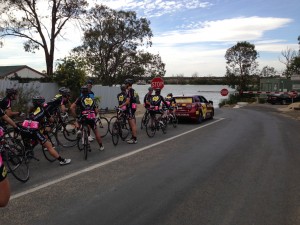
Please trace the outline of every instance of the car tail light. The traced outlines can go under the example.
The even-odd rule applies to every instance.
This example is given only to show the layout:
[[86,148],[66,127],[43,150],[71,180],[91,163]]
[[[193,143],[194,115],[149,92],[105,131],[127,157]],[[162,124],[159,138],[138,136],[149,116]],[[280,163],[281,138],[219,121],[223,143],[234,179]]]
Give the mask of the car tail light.
[[194,109],[196,108],[196,104],[192,103],[194,104],[189,104],[185,107],[189,110]]

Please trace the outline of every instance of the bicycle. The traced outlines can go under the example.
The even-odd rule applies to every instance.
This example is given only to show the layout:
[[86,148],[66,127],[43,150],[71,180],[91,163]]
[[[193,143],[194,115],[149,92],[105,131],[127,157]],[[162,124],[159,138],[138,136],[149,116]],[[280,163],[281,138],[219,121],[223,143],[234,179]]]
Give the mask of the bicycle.
[[96,119],[96,124],[98,124],[98,127],[102,129],[101,130],[100,135],[102,132],[101,138],[105,137],[108,133],[109,132],[109,128],[110,124],[107,118],[103,116],[102,116],[99,114]]
[[143,129],[143,127],[146,127],[149,119],[150,119],[150,114],[148,109],[147,108],[142,118],[141,123],[140,129]]
[[115,146],[118,144],[119,138],[120,138],[124,141],[128,136],[130,132],[130,130],[126,115],[123,109],[119,108],[115,108],[117,112],[117,114],[115,122],[113,123],[112,130],[112,141]]
[[28,181],[29,177],[29,171],[28,160],[24,157],[25,153],[25,150],[23,145],[19,142],[15,140],[9,139],[11,138],[7,135],[3,135],[0,139],[0,153],[2,156],[4,164],[8,170],[8,173],[10,173],[18,180],[22,182],[24,182]]
[[153,137],[157,131],[161,129],[164,134],[168,133],[167,132],[167,118],[161,115],[158,117],[157,118],[157,114],[162,114],[162,112],[157,109],[153,108],[149,109],[155,114],[153,116],[149,116],[151,117],[148,121],[146,128],[146,132],[149,137]]
[[90,143],[88,139],[89,134],[89,130],[88,119],[96,119],[96,116],[94,111],[84,111],[82,114],[81,119],[80,117],[79,122],[81,126],[80,129],[81,133],[82,134],[77,136],[77,145],[79,150],[81,151],[83,150],[84,155],[84,159],[87,160],[88,151],[89,153],[91,150]]
[[167,117],[168,123],[173,125],[174,128],[176,128],[178,124],[178,118],[176,117],[175,110],[174,110],[176,107],[171,106],[168,111],[167,113]]
[[[76,120],[74,119],[69,119],[69,116],[67,112],[63,113],[61,113],[59,108],[57,108],[53,116],[54,122],[48,122],[48,123],[51,128],[51,133],[53,133],[55,137],[58,142],[58,144],[64,147],[72,147],[76,145],[77,144],[76,125],[75,127]],[[62,140],[62,135],[65,138],[63,139]],[[63,135],[60,134],[61,132]]]

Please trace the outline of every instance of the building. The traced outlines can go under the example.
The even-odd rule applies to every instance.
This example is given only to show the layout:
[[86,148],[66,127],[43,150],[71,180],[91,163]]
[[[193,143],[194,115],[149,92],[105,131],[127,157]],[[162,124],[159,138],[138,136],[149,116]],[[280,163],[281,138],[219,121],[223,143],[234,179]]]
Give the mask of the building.
[[0,79],[2,79],[6,80],[10,78],[17,77],[15,76],[22,78],[30,78],[34,79],[43,78],[45,77],[45,74],[39,72],[25,65],[18,65],[14,66],[0,66]]
[[283,92],[296,91],[300,92],[300,75],[295,75],[290,78],[292,79],[287,79],[282,77],[270,78],[261,78],[260,81],[260,91],[275,92]]

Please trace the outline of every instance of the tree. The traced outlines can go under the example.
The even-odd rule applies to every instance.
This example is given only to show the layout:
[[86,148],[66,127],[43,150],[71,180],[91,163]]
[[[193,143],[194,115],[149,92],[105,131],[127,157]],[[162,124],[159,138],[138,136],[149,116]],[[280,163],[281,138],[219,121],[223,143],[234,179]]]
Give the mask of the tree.
[[289,77],[293,74],[290,74],[288,68],[289,68],[292,61],[294,57],[296,57],[297,54],[295,50],[288,48],[286,48],[286,50],[281,51],[281,57],[279,57],[279,61],[285,65],[286,67],[284,74],[286,77],[287,78],[291,78]]
[[255,75],[258,64],[256,60],[259,55],[255,49],[255,45],[248,43],[250,42],[239,42],[235,45],[227,50],[225,56],[227,66],[226,67],[226,74],[225,76],[229,86],[233,86],[238,85],[237,89],[240,91],[248,89],[248,85],[252,82],[251,75]]
[[[87,0],[0,0],[1,5],[4,6],[0,10],[0,40],[8,36],[13,36],[25,39],[24,46],[24,50],[27,52],[34,52],[42,48],[44,52],[48,76],[52,76],[53,72],[53,68],[55,47],[55,43],[58,37],[63,37],[62,32],[67,23],[72,20],[78,20],[83,13],[85,13],[85,7],[87,7]],[[48,6],[48,10],[43,9],[44,6]]]
[[261,71],[260,74],[261,77],[273,77],[275,76],[277,72],[274,67],[264,66]]
[[125,78],[136,78],[138,79],[148,73],[153,73],[163,75],[165,74],[164,66],[159,56],[144,52],[137,49],[140,47],[148,47],[152,45],[151,38],[153,35],[150,26],[150,22],[144,18],[137,18],[136,13],[132,11],[116,11],[105,6],[101,5],[97,5],[89,11],[87,15],[87,22],[83,28],[84,34],[82,45],[74,49],[74,52],[81,55],[86,58],[90,65],[91,72],[98,80],[102,85],[111,85],[123,82]]
[[86,65],[85,61],[80,58],[74,56],[70,56],[63,59],[62,59],[58,62],[56,70],[53,76],[54,81],[60,86],[62,87],[66,87],[70,88],[73,97],[74,96],[78,96],[80,91],[80,87],[84,84],[87,76],[85,67]]
[[300,75],[300,56],[297,56],[293,58],[290,64],[287,68],[286,71],[287,74],[294,75]]

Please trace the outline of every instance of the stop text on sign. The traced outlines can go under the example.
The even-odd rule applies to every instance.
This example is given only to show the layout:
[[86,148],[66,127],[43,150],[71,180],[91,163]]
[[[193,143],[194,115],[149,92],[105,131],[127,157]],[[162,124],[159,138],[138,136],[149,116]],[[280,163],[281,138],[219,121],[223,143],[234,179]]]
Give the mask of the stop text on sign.
[[156,88],[162,89],[164,87],[164,83],[163,79],[159,77],[154,77],[156,78],[153,78],[151,82],[151,87],[154,89],[158,89]]

